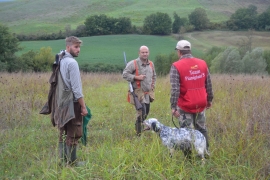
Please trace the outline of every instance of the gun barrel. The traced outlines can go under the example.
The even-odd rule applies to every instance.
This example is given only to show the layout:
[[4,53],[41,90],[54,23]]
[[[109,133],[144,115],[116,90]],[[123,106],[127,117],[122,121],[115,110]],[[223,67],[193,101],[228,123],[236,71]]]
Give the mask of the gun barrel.
[[[129,84],[129,90],[131,93],[133,97],[134,103],[137,110],[142,109],[142,105],[139,101],[138,98],[133,89],[132,83],[130,81]],[[125,52],[123,52],[125,64],[127,65],[126,56]]]
[[126,56],[125,51],[123,52],[125,64],[127,65]]

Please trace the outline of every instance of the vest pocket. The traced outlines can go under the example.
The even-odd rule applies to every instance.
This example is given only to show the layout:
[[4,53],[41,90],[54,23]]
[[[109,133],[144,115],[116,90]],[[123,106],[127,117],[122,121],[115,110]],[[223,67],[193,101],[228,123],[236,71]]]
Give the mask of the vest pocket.
[[206,107],[207,103],[207,98],[206,89],[204,88],[200,88],[198,89],[191,89],[187,90],[186,94],[180,100],[180,104],[178,105],[184,109],[182,110],[185,110],[189,112],[201,112]]

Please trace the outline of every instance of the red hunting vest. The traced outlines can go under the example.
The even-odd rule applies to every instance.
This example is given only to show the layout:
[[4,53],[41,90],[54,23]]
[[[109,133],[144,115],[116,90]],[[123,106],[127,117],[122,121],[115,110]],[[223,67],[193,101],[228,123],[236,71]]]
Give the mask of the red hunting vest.
[[184,58],[172,64],[176,67],[180,75],[180,95],[178,99],[178,106],[182,109],[187,112],[194,113],[202,112],[206,107],[207,103],[207,95],[205,86],[206,78],[208,71],[206,63],[203,60],[195,58]]

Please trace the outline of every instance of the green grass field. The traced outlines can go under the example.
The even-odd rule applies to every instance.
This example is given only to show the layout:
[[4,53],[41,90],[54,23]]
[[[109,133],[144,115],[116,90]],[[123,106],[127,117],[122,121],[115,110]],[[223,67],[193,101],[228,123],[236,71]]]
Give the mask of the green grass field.
[[[49,88],[48,81],[50,74],[46,73],[17,74],[0,73],[0,108],[1,118],[0,134],[1,138],[0,145],[0,179],[30,179],[71,180],[100,179],[104,180],[119,179],[151,179],[155,180],[174,179],[184,180],[189,179],[203,180],[208,179],[214,180],[219,179],[250,179],[262,180],[270,178],[270,155],[269,146],[270,126],[269,122],[270,114],[269,77],[239,75],[235,76],[225,75],[212,75],[213,88],[215,96],[212,108],[206,112],[207,124],[210,140],[210,157],[203,167],[200,160],[195,160],[191,163],[185,160],[182,152],[176,152],[173,158],[169,158],[169,152],[162,144],[157,134],[145,131],[140,138],[136,137],[134,128],[135,118],[135,110],[126,100],[128,84],[122,78],[120,74],[82,74],[82,80],[86,104],[90,107],[93,115],[88,127],[87,146],[79,145],[78,154],[79,160],[85,161],[86,165],[82,167],[58,167],[58,130],[51,125],[50,116],[39,115],[38,113],[46,101]],[[156,96],[155,100],[151,105],[150,117],[154,117],[167,126],[174,126],[171,120],[169,97],[170,91],[169,77],[157,77]]]
[[255,31],[251,32],[247,31],[204,31],[202,32],[198,32],[186,33],[185,36],[193,45],[195,47],[203,51],[207,50],[213,46],[223,47],[230,46],[238,46],[244,42],[248,42],[248,36],[252,36],[252,48],[259,47],[263,48],[264,49],[269,49],[270,36],[270,32],[263,32]]
[[[83,40],[83,45],[81,49],[81,53],[77,59],[79,63],[94,63],[99,62],[113,64],[124,65],[124,60],[123,53],[125,50],[127,60],[132,60],[138,57],[139,46],[146,45],[150,48],[150,59],[154,59],[156,55],[160,53],[167,54],[174,51],[175,46],[178,41],[170,36],[163,36],[165,37],[158,36],[136,35],[111,35],[109,36],[97,36],[80,38]],[[22,42],[21,45],[25,49],[21,53],[27,52],[32,49],[34,50],[38,50],[42,47],[46,47],[49,46],[53,49],[53,53],[58,53],[60,49],[65,49],[65,40],[56,40],[54,41],[38,41]]]
[[71,25],[72,29],[74,29],[79,25],[83,24],[86,18],[91,15],[104,14],[114,17],[129,17],[134,25],[142,26],[144,18],[153,13],[159,12],[168,13],[172,18],[173,12],[177,12],[182,17],[187,17],[195,8],[202,7],[206,9],[209,19],[213,22],[220,22],[229,19],[230,15],[235,12],[238,8],[246,7],[250,4],[257,5],[259,13],[263,11],[269,6],[269,1],[261,1],[255,2],[251,0],[242,1],[231,0],[223,1],[219,0],[215,1],[203,0],[183,0],[179,1],[175,0],[106,0],[82,0],[78,1],[70,0],[60,0],[56,1],[52,0],[14,0],[16,1],[0,2],[0,22],[9,27],[12,32],[29,34],[32,33],[36,34],[45,32],[48,33],[57,32],[60,30],[64,30],[67,25]]
[[[79,64],[86,63],[94,63],[99,62],[113,64],[124,65],[123,52],[125,51],[128,61],[138,57],[138,50],[141,45],[147,45],[150,49],[150,59],[153,61],[158,54],[165,54],[167,55],[174,51],[175,46],[178,40],[177,36],[160,36],[138,35],[111,35],[107,36],[100,36],[86,37],[80,38],[83,40],[83,44],[80,55],[77,59]],[[219,31],[206,31],[204,32],[195,32],[182,34],[182,37],[190,41],[192,45],[192,54],[197,57],[202,57],[207,50],[214,46],[224,47],[225,46],[236,46],[244,40],[247,40],[247,36],[248,32]],[[59,52],[60,49],[65,49],[65,40],[56,40],[52,41],[25,41],[21,42],[21,45],[24,49],[17,54],[19,55],[30,50],[38,51],[42,47],[46,47],[50,46],[52,49],[54,54]],[[268,43],[270,40],[270,32],[254,32],[252,40],[253,40],[252,47],[261,47],[265,49],[269,49]]]

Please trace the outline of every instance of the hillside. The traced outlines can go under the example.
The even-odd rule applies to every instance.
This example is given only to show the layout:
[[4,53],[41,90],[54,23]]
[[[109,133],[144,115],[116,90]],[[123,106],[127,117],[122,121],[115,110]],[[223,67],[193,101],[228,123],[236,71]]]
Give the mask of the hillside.
[[30,34],[28,33],[49,32],[47,33],[56,32],[64,29],[67,25],[71,25],[72,28],[76,28],[79,25],[84,23],[84,21],[88,16],[98,14],[105,14],[114,17],[130,17],[133,24],[136,25],[142,25],[145,17],[151,13],[160,12],[167,13],[172,16],[173,12],[177,12],[182,17],[188,17],[191,11],[198,7],[202,7],[206,9],[208,14],[209,19],[213,22],[217,22],[227,20],[232,13],[237,9],[241,7],[246,7],[251,4],[256,5],[259,12],[264,11],[270,4],[270,0],[220,0],[216,1],[210,0],[83,0],[79,1],[71,0],[19,0],[15,1],[9,0],[0,0],[0,22],[4,24],[10,28],[12,32]]
[[[88,63],[96,63],[98,62],[111,64],[124,65],[123,54],[125,50],[128,61],[138,56],[138,48],[142,45],[147,45],[150,49],[150,59],[153,61],[158,54],[169,54],[174,51],[174,48],[177,42],[177,37],[169,36],[128,35],[127,35],[111,35],[107,36],[102,36],[82,37],[83,44],[80,55],[77,59],[79,64]],[[195,32],[183,34],[183,38],[189,40],[193,46],[192,53],[194,56],[202,58],[204,53],[213,46],[225,47],[228,46],[237,46],[247,40],[249,33],[248,31],[205,31],[203,32]],[[25,41],[21,42],[22,50],[18,52],[18,56],[31,50],[37,51],[44,47],[51,47],[54,54],[59,52],[59,50],[64,48],[64,40],[56,40],[52,41]],[[254,32],[252,36],[252,47],[260,47],[264,49],[270,49],[269,45],[270,39],[270,32]]]

